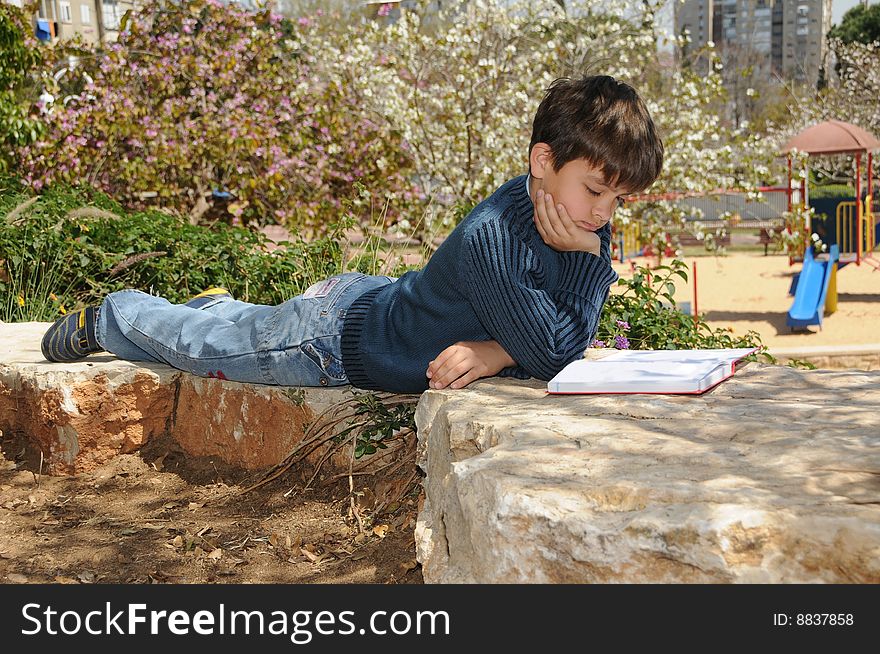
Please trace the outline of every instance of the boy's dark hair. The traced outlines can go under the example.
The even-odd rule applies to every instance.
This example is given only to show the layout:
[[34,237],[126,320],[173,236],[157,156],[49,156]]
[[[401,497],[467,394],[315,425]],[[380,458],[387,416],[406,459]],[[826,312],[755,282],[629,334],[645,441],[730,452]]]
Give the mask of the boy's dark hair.
[[632,192],[639,192],[650,186],[661,173],[664,149],[645,104],[633,87],[610,76],[587,76],[576,81],[563,77],[552,82],[535,114],[529,152],[537,142],[547,143],[552,151],[553,169],[557,172],[569,161],[582,158],[601,168],[607,183],[622,187]]

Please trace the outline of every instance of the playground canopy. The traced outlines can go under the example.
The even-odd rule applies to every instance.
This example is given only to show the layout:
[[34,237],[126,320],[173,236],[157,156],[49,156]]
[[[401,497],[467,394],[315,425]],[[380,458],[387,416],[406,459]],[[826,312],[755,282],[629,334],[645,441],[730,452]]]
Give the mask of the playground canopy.
[[[792,171],[791,152],[796,149],[811,156],[855,153],[856,157],[855,200],[856,234],[862,235],[863,224],[867,224],[873,238],[874,232],[873,218],[870,206],[872,191],[873,163],[872,151],[880,149],[880,141],[874,135],[855,125],[837,120],[830,120],[808,127],[790,139],[782,148],[784,154],[788,156],[788,210],[791,211],[792,199],[791,187]],[[861,197],[861,155],[867,153],[867,206],[863,212]],[[854,262],[859,265],[863,257],[862,252],[863,238],[858,237]],[[801,182],[801,200],[805,205],[807,201],[806,179]],[[874,239],[870,237],[865,245],[868,252],[874,248]]]
[[853,124],[835,120],[831,120],[809,127],[790,139],[783,148],[783,153],[789,153],[795,148],[800,151],[806,152],[810,155],[840,154],[866,152],[870,152],[880,148],[880,141],[868,132]]

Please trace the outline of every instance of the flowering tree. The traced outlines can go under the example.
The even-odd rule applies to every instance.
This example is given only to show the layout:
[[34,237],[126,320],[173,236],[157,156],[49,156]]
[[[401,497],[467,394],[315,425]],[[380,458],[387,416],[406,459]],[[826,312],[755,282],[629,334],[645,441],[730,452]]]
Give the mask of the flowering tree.
[[[770,130],[768,142],[779,148],[791,136],[814,124],[829,120],[839,120],[855,124],[876,135],[880,135],[880,108],[876,100],[880,93],[880,43],[868,44],[857,42],[845,43],[838,39],[829,39],[829,46],[837,61],[838,75],[831,77],[827,86],[821,90],[809,89],[800,89],[790,85],[786,88],[791,106],[787,121]],[[835,155],[809,158],[810,169],[819,177],[843,183],[851,183],[856,171],[855,157],[851,155]]]
[[555,77],[578,74],[606,60],[601,71],[626,77],[642,58],[650,36],[611,13],[568,15],[557,2],[506,2],[480,0],[463,3],[447,3],[429,24],[426,6],[403,12],[399,20],[393,23],[373,22],[343,38],[326,42],[328,75],[339,85],[350,89],[371,112],[401,134],[412,150],[414,168],[427,193],[447,203],[455,201],[472,206],[511,176],[525,172],[532,117],[545,89]]
[[[766,145],[743,124],[739,130],[724,129],[716,106],[725,99],[716,57],[708,74],[659,63],[656,44],[663,36],[654,17],[663,0],[587,0],[573,4],[546,0],[480,0],[445,4],[438,14],[429,2],[401,12],[397,21],[385,10],[372,21],[347,23],[337,14],[319,14],[285,21],[263,9],[253,13],[212,0],[189,0],[184,3],[151,0],[123,26],[119,42],[83,61],[92,78],[81,94],[49,115],[47,137],[22,154],[34,188],[54,179],[87,180],[132,205],[157,202],[197,218],[213,188],[235,195],[229,210],[244,220],[320,223],[336,211],[358,177],[371,192],[394,201],[387,221],[409,229],[409,219],[433,201],[446,208],[468,209],[510,177],[526,172],[532,117],[547,87],[557,77],[596,73],[611,74],[634,85],[644,96],[666,145],[667,158],[663,175],[650,192],[707,191],[723,186],[750,189],[769,175]],[[664,243],[670,227],[683,226],[683,216],[672,204],[657,200],[624,207],[617,222],[639,221],[654,241]],[[463,211],[441,211],[446,227]]]
[[[522,1],[478,0],[447,4],[428,26],[425,10],[406,11],[392,24],[375,22],[350,33],[347,38],[325,42],[327,74],[340,87],[350,88],[361,104],[401,134],[412,150],[415,171],[427,194],[441,199],[446,205],[456,201],[470,207],[510,177],[526,171],[532,116],[547,86],[557,77],[594,73],[610,74],[633,84],[644,95],[666,145],[667,159],[663,175],[651,191],[708,191],[721,187],[751,190],[770,176],[771,154],[745,121],[737,130],[725,130],[716,107],[726,97],[720,75],[721,66],[711,49],[712,67],[707,76],[694,69],[663,68],[656,58],[659,29],[653,16],[663,2],[617,0],[614,4],[594,0],[566,5],[552,0]],[[656,201],[634,205],[621,211],[619,223],[638,221],[648,227],[642,231],[658,242],[665,241],[669,227],[682,227],[684,216],[671,202]]]
[[[837,95],[837,105],[841,111],[847,111],[851,121],[874,134],[880,134],[880,103],[876,102],[880,94],[880,41],[868,44],[858,42],[846,43],[833,39],[830,44],[840,63],[840,83]],[[873,8],[880,14],[880,5]]]
[[[339,88],[324,84],[314,71],[315,56],[306,45],[310,20],[286,21],[264,9],[252,14],[234,4],[226,6],[217,0],[191,0],[185,3],[148,0],[122,24],[118,42],[80,59],[82,70],[90,74],[83,93],[63,105],[56,102],[46,120],[49,133],[33,147],[21,151],[27,181],[36,189],[53,180],[92,183],[133,207],[154,203],[189,215],[194,223],[207,208],[213,190],[232,194],[231,214],[246,221],[312,223],[338,210],[354,178],[393,189],[403,185],[407,154],[394,134],[360,118],[360,111]],[[375,162],[384,159],[395,162],[391,174]]]

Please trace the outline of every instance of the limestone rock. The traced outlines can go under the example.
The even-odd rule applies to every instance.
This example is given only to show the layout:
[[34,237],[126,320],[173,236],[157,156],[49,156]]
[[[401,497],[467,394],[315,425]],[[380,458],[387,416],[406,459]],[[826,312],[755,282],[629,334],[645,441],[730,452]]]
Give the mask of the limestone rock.
[[[70,474],[94,469],[117,454],[132,452],[157,435],[170,434],[188,454],[217,457],[221,461],[249,470],[265,469],[279,463],[303,438],[305,426],[332,405],[351,398],[345,388],[297,388],[246,384],[195,376],[159,363],[123,361],[108,353],[95,353],[78,362],[61,364],[47,362],[41,355],[40,341],[50,323],[4,323],[0,329],[0,431],[19,432],[38,443],[44,458],[44,474]],[[350,456],[346,451],[331,459],[326,469],[348,470]],[[370,463],[377,466],[395,455],[391,447]],[[306,461],[314,463],[327,451],[318,447]]]
[[611,582],[880,583],[880,372],[807,371],[752,363],[740,368],[735,376],[702,396],[645,395],[545,396],[546,383],[535,380],[494,379],[472,384],[465,390],[426,391],[415,414],[419,435],[419,463],[425,472],[426,501],[416,527],[417,552],[426,582]]
[[880,370],[880,344],[873,344],[810,346],[804,346],[788,348],[772,348],[771,353],[781,364],[795,359],[808,362],[821,369],[855,369],[867,371]]

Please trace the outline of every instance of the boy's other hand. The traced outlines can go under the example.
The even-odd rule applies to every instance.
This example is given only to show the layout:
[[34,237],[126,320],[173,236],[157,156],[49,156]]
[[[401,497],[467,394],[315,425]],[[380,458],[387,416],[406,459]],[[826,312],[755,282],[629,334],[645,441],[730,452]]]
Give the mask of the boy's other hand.
[[551,195],[546,193],[541,189],[536,192],[534,220],[539,233],[543,241],[550,247],[557,251],[584,251],[599,256],[600,252],[601,242],[597,234],[577,225],[570,217],[562,204],[555,205]]
[[430,380],[429,387],[436,389],[441,389],[447,386],[454,389],[463,388],[473,381],[482,377],[493,376],[506,367],[517,365],[496,340],[488,341],[461,341],[444,349],[436,358],[429,363],[426,375]]

